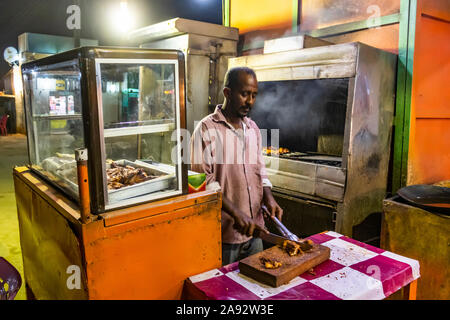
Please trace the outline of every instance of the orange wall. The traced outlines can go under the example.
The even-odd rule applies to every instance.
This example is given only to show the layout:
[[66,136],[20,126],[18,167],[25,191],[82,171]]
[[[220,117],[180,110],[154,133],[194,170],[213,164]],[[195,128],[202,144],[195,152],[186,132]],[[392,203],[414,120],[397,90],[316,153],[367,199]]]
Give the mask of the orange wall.
[[260,30],[274,29],[283,28],[290,29],[292,25],[292,13],[293,11],[292,0],[230,0],[230,26],[239,28],[239,34]]
[[449,87],[450,67],[450,2],[446,0],[419,0],[417,10],[412,88],[411,117],[407,184],[427,184],[450,179],[450,91]]
[[[245,49],[239,55],[262,54],[262,41],[292,35],[294,30],[292,26],[294,11],[293,0],[230,0],[230,26],[239,28],[240,40]],[[370,18],[375,14],[374,7],[378,8],[380,16],[384,16],[400,12],[400,0],[363,0],[359,1],[351,0],[303,0],[297,4],[302,6],[299,11],[301,24],[297,27],[298,31],[307,31],[339,24],[364,20]],[[323,38],[333,43],[340,43],[357,41],[397,54],[399,38],[399,23],[395,24]]]

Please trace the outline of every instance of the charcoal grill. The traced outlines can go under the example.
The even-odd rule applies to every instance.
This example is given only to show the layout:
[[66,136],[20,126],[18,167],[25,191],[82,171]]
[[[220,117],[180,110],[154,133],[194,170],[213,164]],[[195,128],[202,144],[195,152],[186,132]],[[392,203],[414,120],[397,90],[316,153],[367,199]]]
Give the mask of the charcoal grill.
[[286,212],[283,221],[294,233],[303,236],[328,230],[355,237],[355,228],[363,223],[370,215],[382,211],[382,201],[386,196],[394,107],[396,55],[357,42],[294,50],[284,49],[281,41],[275,52],[233,58],[229,60],[229,67],[246,66],[255,70],[259,85],[259,93],[250,116],[259,126],[267,146],[275,148],[284,147],[291,151],[283,155],[263,155],[276,198]]

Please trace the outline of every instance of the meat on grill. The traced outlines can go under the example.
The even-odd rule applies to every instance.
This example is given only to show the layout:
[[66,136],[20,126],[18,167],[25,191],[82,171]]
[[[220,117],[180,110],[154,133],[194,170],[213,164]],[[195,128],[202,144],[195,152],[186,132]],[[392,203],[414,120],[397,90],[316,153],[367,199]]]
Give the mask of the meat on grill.
[[269,147],[264,147],[262,151],[264,155],[280,155],[285,154],[290,152],[287,148],[283,148],[281,147],[277,149],[271,146]]

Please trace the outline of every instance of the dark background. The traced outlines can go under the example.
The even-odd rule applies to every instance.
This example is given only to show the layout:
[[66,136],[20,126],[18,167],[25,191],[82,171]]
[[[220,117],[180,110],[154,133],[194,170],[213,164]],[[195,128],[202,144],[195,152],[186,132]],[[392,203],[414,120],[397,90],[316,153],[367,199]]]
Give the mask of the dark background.
[[[66,12],[68,5],[76,4],[76,0],[0,0],[0,77],[4,75],[10,68],[3,58],[3,52],[6,47],[12,46],[18,49],[18,36],[25,32],[47,34],[72,37],[75,33],[67,28],[66,21],[69,16]],[[136,16],[135,24],[137,29],[166,20],[178,17],[213,23],[222,24],[222,0],[128,0],[128,7]],[[112,46],[125,45],[123,37],[114,32],[109,15],[111,7],[119,7],[120,0],[78,0],[81,8],[81,38],[93,39],[98,40],[100,45]]]

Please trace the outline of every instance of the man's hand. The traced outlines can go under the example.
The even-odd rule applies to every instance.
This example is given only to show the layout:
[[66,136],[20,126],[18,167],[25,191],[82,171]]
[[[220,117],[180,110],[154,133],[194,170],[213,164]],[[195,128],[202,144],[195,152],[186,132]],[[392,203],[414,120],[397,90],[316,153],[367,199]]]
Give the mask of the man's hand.
[[233,226],[238,232],[249,237],[253,236],[254,230],[259,230],[264,232],[268,231],[256,224],[255,224],[253,220],[238,208],[227,198],[223,196],[222,200],[223,210],[227,213],[233,218],[235,222]]
[[267,208],[271,216],[275,216],[276,217],[281,221],[283,213],[283,209],[280,207],[276,201],[273,196],[270,188],[268,187],[263,187],[264,191],[263,202]]
[[264,232],[268,232],[265,229],[253,222],[253,220],[249,217],[243,213],[238,213],[233,216],[235,222],[233,226],[238,232],[244,235],[249,236],[253,236],[255,230],[263,231]]

